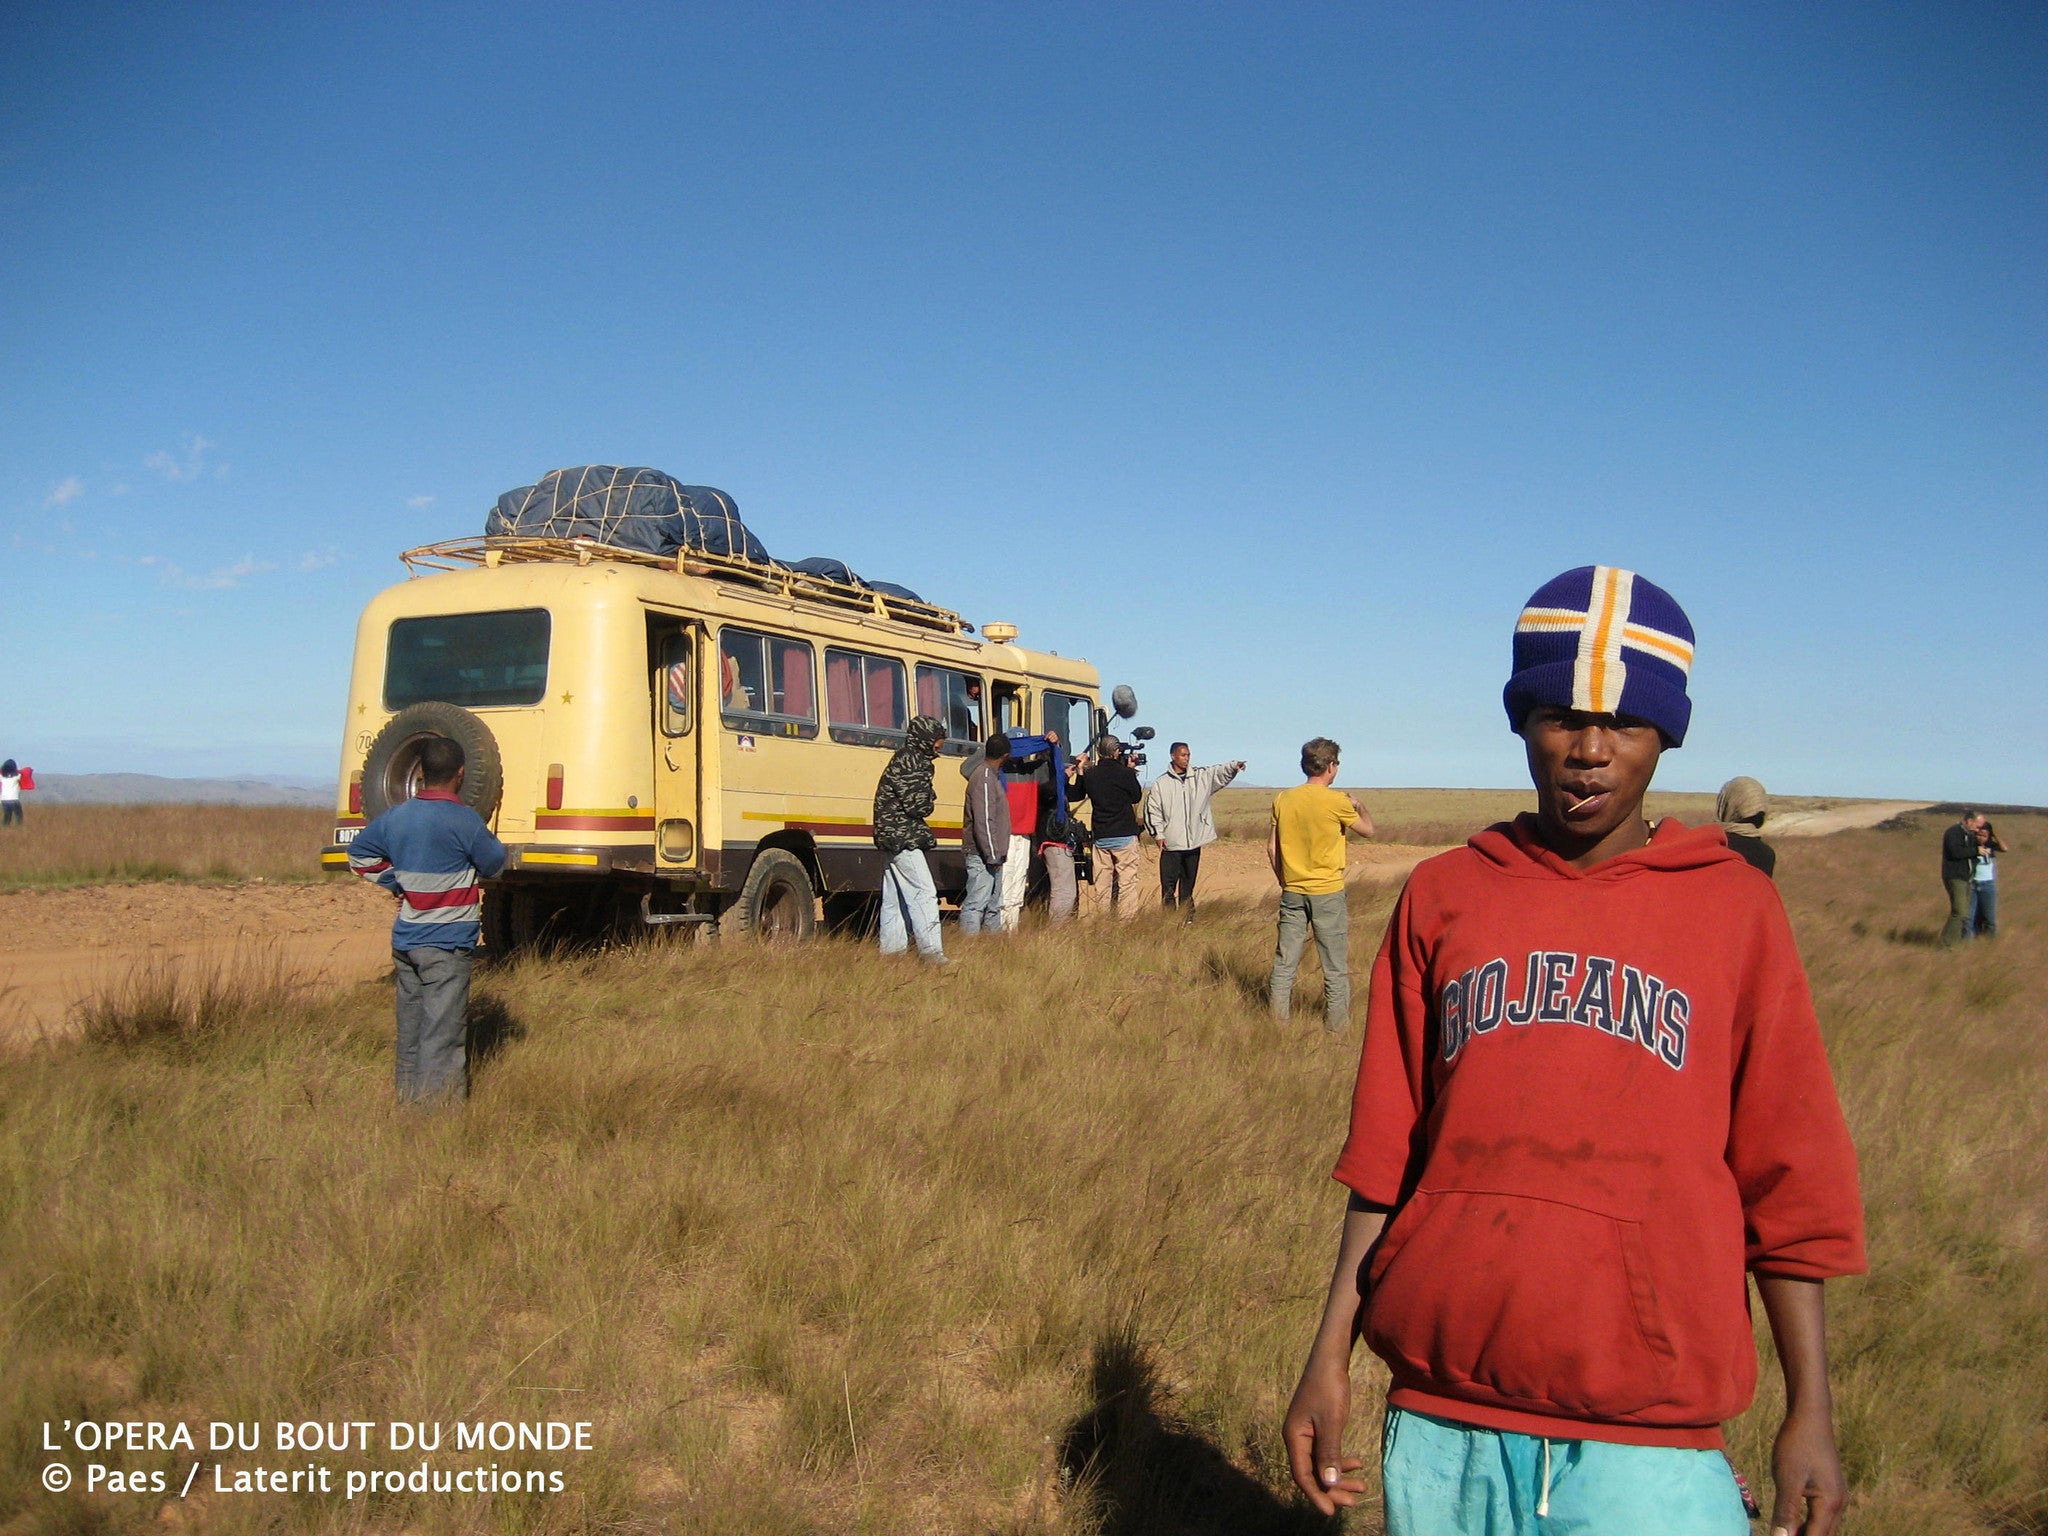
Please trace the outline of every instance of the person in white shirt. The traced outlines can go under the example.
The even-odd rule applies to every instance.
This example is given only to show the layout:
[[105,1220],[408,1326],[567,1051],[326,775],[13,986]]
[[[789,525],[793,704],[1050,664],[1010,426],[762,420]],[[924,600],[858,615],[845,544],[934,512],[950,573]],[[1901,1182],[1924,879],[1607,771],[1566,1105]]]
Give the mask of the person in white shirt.
[[1145,830],[1159,843],[1162,903],[1169,909],[1179,908],[1184,925],[1194,921],[1194,892],[1202,849],[1217,838],[1211,807],[1212,796],[1246,767],[1243,760],[1191,769],[1189,744],[1175,741],[1170,747],[1169,769],[1150,785],[1144,815]]
[[23,823],[22,788],[22,777],[15,759],[9,758],[0,763],[0,826],[19,824]]

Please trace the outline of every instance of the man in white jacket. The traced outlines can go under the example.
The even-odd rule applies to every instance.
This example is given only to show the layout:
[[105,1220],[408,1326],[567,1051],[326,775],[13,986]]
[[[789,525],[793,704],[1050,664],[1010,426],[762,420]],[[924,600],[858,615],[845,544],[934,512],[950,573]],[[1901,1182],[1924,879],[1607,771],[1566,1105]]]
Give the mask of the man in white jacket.
[[1194,922],[1194,892],[1202,848],[1218,838],[1211,809],[1212,796],[1246,767],[1243,760],[1191,769],[1189,745],[1183,741],[1171,744],[1168,770],[1150,785],[1144,815],[1145,830],[1159,843],[1162,903],[1169,909],[1179,908],[1184,925]]

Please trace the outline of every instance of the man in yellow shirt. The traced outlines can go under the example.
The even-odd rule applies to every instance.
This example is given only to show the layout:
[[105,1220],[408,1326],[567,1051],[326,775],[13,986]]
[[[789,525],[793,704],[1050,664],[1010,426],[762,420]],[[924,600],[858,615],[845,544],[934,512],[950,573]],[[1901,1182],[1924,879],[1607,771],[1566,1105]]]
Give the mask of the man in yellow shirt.
[[1346,833],[1370,840],[1374,823],[1354,795],[1333,789],[1341,749],[1336,742],[1320,737],[1303,744],[1300,763],[1307,782],[1275,796],[1268,855],[1281,890],[1276,951],[1269,986],[1270,1009],[1277,1020],[1289,1018],[1295,974],[1307,937],[1314,935],[1324,975],[1326,1030],[1336,1034],[1349,1022],[1348,919],[1345,891]]

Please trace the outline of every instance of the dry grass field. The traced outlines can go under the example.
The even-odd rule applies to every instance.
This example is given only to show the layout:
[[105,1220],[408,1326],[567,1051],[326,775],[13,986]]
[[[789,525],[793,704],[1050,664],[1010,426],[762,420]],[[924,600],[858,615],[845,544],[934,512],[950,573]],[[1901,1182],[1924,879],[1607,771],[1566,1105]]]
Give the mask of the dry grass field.
[[0,889],[135,881],[264,879],[270,881],[318,878],[318,851],[332,831],[332,812],[322,808],[159,805],[31,805],[21,825],[0,832]]
[[[88,1011],[84,1036],[0,1060],[0,1531],[691,1532],[1275,1533],[1326,1530],[1289,1493],[1275,1433],[1326,1282],[1343,1198],[1331,1180],[1358,1039],[1327,1040],[1310,1002],[1278,1028],[1258,999],[1272,932],[1263,903],[1213,904],[1190,931],[1162,920],[953,945],[959,962],[940,973],[836,939],[785,952],[714,943],[525,961],[482,976],[477,1017],[486,1053],[466,1109],[421,1119],[391,1109],[389,988],[313,991],[255,958],[223,973],[140,972]],[[1935,951],[1937,816],[1781,845],[1780,879],[1809,967],[1864,1171],[1874,1273],[1829,1287],[1840,1417],[1861,1536],[2048,1533],[2048,1041],[2041,1028],[2048,907],[2034,874],[2048,819],[2005,817],[2004,937],[1957,955]],[[499,1466],[563,1469],[561,1495],[173,1495],[189,1458],[143,1452],[120,1459],[173,1472],[171,1496],[40,1491],[43,1423],[183,1419],[208,1420],[591,1421],[589,1452],[491,1454]],[[1771,1390],[1731,1432],[1736,1461],[1766,1487]],[[1359,969],[1393,894],[1366,886],[1352,895]],[[1372,1454],[1378,1370],[1361,1355],[1353,1444]],[[326,1453],[337,1475],[420,1457]]]

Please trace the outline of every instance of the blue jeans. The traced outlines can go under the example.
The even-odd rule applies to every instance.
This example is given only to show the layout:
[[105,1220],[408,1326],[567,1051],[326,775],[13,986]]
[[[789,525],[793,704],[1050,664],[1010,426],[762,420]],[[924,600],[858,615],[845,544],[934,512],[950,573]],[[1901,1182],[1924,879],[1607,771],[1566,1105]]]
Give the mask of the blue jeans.
[[913,938],[920,954],[928,959],[943,959],[937,893],[924,850],[908,849],[893,856],[884,874],[880,894],[879,934],[880,950],[886,954],[904,953]]
[[988,863],[971,849],[965,853],[966,887],[959,914],[960,931],[964,935],[1000,932],[1002,927],[1002,892],[1004,863]]
[[1973,897],[1970,918],[1965,932],[1977,936],[1993,936],[1997,933],[1996,912],[1996,881],[1974,881],[1973,886]]
[[1592,1440],[1548,1439],[1466,1425],[1390,1407],[1383,1436],[1382,1460],[1387,1536],[1578,1536],[1748,1536],[1751,1529],[1730,1464],[1720,1451],[1619,1444]]

